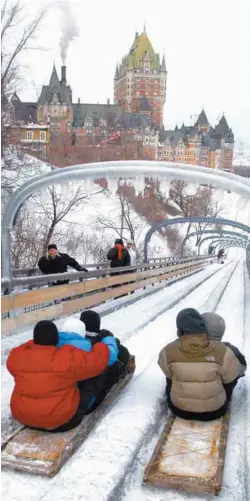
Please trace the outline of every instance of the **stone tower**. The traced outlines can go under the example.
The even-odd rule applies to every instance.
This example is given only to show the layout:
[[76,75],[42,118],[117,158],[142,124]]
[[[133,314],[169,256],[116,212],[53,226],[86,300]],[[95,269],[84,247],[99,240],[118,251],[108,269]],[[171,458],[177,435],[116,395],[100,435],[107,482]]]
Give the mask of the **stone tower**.
[[119,65],[117,65],[114,80],[114,103],[122,106],[124,112],[131,113],[138,113],[147,115],[152,123],[160,129],[163,125],[163,109],[166,97],[166,88],[167,72],[166,68],[165,57],[160,61],[159,53],[156,55],[145,29],[141,35],[136,33],[134,41],[128,54],[124,57]]

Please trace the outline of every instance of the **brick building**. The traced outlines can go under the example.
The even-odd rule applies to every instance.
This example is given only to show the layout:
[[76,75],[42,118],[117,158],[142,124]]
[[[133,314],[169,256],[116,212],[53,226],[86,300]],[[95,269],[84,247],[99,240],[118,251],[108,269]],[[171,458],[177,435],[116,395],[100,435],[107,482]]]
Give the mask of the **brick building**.
[[119,104],[124,112],[131,113],[139,113],[147,117],[150,122],[159,129],[163,127],[163,109],[166,97],[166,85],[167,75],[165,57],[160,62],[160,56],[154,50],[145,29],[141,35],[136,33],[134,41],[128,54],[124,57],[119,65],[117,65],[114,80],[114,103]]
[[212,168],[218,168],[229,171],[232,171],[232,164],[234,141],[234,136],[223,114],[218,124],[214,128],[210,125],[204,110],[202,110],[196,122],[193,126],[186,126],[183,124],[181,128],[176,127],[174,130],[164,130],[160,135],[160,143],[158,149],[158,156],[159,160],[185,163],[204,166]]
[[[37,102],[22,102],[16,94],[12,98],[8,115],[9,126],[21,127],[19,133],[15,128],[15,135],[21,137],[21,143],[32,150],[41,148],[42,152],[50,142],[50,155],[54,145],[62,151],[70,149],[70,159],[67,153],[65,162],[73,161],[74,156],[83,161],[85,157],[95,160],[89,150],[87,157],[83,150],[86,146],[107,148],[108,156],[112,159],[112,146],[115,153],[128,151],[124,146],[129,143],[129,156],[138,159],[144,150],[146,158],[200,165],[232,171],[234,136],[223,114],[215,128],[211,126],[203,109],[195,124],[190,126],[177,127],[173,130],[163,130],[163,110],[166,97],[166,85],[167,75],[165,57],[160,58],[153,48],[145,29],[140,35],[136,33],[134,41],[128,53],[116,68],[114,80],[114,105],[108,100],[106,104],[92,103],[81,103],[79,98],[75,104],[72,98],[72,90],[67,81],[66,66],[61,66],[61,79],[54,65],[49,83],[43,86]],[[74,147],[78,148],[78,152],[74,155]],[[45,132],[46,127],[46,139],[44,142]]]

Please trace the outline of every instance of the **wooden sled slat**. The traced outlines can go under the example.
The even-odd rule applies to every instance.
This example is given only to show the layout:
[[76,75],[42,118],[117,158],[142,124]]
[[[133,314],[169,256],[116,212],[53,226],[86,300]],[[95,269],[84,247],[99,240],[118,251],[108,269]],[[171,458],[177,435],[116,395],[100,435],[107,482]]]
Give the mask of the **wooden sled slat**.
[[10,440],[25,427],[22,425],[17,421],[10,415],[9,415],[2,419],[1,426],[1,449],[3,449]]
[[230,415],[230,409],[223,418],[208,422],[192,421],[184,420],[177,417],[171,416],[166,424],[144,473],[143,483],[163,488],[179,489],[191,493],[212,493],[217,495],[221,491],[226,448],[226,444]]
[[132,379],[135,368],[135,358],[131,356],[127,375],[119,380],[112,388],[104,400],[94,412],[84,417],[80,425],[72,430],[61,433],[50,433],[30,429],[26,427],[15,435],[6,445],[2,453],[2,466],[20,471],[24,471],[49,477],[53,477],[61,468],[66,461],[72,456],[75,451],[83,442],[92,430],[119,396],[122,391]]

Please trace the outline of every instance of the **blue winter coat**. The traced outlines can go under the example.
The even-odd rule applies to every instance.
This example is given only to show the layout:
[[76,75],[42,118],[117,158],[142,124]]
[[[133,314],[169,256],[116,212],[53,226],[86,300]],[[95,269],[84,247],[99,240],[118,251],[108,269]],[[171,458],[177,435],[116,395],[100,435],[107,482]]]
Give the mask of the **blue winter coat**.
[[[64,332],[59,332],[59,341],[56,347],[60,347],[66,345],[71,345],[75,347],[85,351],[90,352],[92,348],[92,344],[89,340],[76,333],[70,332],[72,333]],[[112,366],[117,360],[119,352],[117,344],[115,338],[111,336],[107,336],[101,341],[109,347],[110,356],[108,366]]]

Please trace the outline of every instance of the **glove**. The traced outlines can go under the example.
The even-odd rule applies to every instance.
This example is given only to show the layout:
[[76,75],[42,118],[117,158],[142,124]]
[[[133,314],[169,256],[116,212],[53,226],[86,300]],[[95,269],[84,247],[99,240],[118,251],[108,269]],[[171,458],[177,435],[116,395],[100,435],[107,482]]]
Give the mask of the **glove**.
[[110,354],[108,366],[112,366],[117,360],[119,351],[117,345],[116,341],[114,337],[109,335],[103,338],[102,342],[108,347]]

